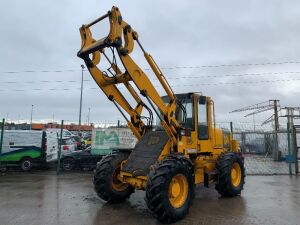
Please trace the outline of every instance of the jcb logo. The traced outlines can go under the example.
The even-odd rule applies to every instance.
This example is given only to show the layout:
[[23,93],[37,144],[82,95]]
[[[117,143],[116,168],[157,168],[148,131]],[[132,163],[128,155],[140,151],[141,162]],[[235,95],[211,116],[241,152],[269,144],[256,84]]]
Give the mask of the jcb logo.
[[147,145],[154,145],[159,143],[160,137],[158,136],[150,136],[148,140]]

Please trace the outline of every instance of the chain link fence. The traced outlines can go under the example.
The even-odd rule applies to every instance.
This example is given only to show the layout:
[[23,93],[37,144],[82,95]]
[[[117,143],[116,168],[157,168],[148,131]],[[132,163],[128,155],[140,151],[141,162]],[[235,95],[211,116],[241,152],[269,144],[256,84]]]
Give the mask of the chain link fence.
[[[284,174],[290,174],[289,165],[291,168],[295,168],[295,161],[291,159],[289,151],[288,137],[288,133],[285,131],[281,131],[276,133],[268,132],[248,132],[242,132],[234,133],[234,137],[238,140],[240,144],[240,148],[243,153],[245,157],[245,165],[247,174],[263,174],[267,175]],[[299,138],[300,134],[297,134],[297,138]],[[295,169],[290,172],[295,173]]]
[[[118,149],[122,148],[133,149],[137,140],[125,123],[120,121],[112,122],[98,122],[92,126],[84,126],[82,130],[76,128],[74,124],[70,121],[64,121],[63,127],[59,124],[53,124],[45,130],[53,130],[57,133],[56,138],[56,142],[45,137],[42,131],[8,131],[8,127],[1,123],[1,134],[0,145],[1,167],[26,170],[24,166],[24,160],[29,164],[28,159],[33,158],[32,163],[36,165],[41,165],[50,170],[54,170],[58,173],[62,171],[76,171],[93,170],[104,155],[111,153],[114,149]],[[300,143],[300,128],[294,129],[296,131],[290,133],[290,144],[287,130],[281,130],[276,133],[269,130],[265,130],[259,129],[251,124],[237,124],[222,123],[215,125],[226,130],[233,129],[233,137],[238,140],[240,148],[244,155],[246,171],[247,175],[264,175],[287,174],[295,173],[297,169],[297,164],[299,156],[295,156],[296,143]],[[33,137],[40,137],[40,141],[30,141],[30,135]],[[64,128],[70,128],[74,130],[71,132]],[[19,142],[12,138],[17,138]],[[39,166],[34,168],[40,168]]]
[[[281,129],[276,132],[272,131],[272,127],[265,127],[259,126],[249,123],[236,123],[232,125],[233,133],[233,137],[238,140],[240,148],[245,158],[245,163],[246,173],[249,175],[271,175],[294,174],[298,171],[297,167],[298,161],[297,157],[295,157],[297,148],[293,143],[300,143],[300,129],[292,133],[292,128],[289,132],[283,127],[287,127],[287,125],[281,124]],[[216,126],[226,130],[230,129],[230,123],[221,123]]]

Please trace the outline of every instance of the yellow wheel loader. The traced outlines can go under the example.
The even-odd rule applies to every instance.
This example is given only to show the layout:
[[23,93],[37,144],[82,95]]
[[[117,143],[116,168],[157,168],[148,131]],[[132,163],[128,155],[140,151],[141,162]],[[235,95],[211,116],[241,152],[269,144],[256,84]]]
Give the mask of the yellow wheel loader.
[[[94,188],[100,198],[110,203],[117,203],[126,200],[136,189],[145,190],[146,194],[145,200],[154,217],[163,222],[174,222],[183,218],[187,213],[194,195],[194,188],[196,184],[202,184],[206,187],[214,183],[217,191],[223,196],[232,197],[240,194],[243,188],[245,173],[243,157],[238,148],[238,141],[234,140],[232,134],[216,128],[214,112],[214,103],[212,99],[199,93],[186,93],[174,94],[169,84],[151,55],[147,53],[141,44],[138,34],[131,26],[124,21],[118,8],[114,6],[111,10],[91,23],[83,25],[80,29],[82,44],[77,56],[83,59],[91,75],[99,87],[124,117],[138,141],[135,147],[131,152],[121,151],[106,156],[98,164],[94,176]],[[153,78],[149,77],[137,64],[131,56],[135,43],[139,47],[165,93],[162,97],[152,82]],[[97,40],[92,36],[91,27],[108,18],[110,26],[108,35],[101,39]],[[109,66],[108,70],[102,70],[100,64],[101,58],[106,59]],[[153,126],[153,113],[157,118],[158,126]],[[132,97],[133,103],[128,100],[128,94]],[[123,95],[126,90],[127,95]]]

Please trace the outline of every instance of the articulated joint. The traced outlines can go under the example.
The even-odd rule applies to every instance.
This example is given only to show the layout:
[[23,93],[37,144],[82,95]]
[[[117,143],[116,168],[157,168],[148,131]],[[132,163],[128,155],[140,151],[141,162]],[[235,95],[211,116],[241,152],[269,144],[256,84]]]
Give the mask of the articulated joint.
[[147,182],[147,177],[145,176],[141,176],[133,177],[132,174],[121,171],[119,176],[118,177],[119,180],[123,183],[127,183],[136,188],[136,189],[145,190]]

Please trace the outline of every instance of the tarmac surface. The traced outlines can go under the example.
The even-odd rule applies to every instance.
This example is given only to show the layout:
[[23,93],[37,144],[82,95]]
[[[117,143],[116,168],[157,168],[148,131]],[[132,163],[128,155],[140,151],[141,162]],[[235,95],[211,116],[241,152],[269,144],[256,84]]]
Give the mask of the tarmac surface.
[[[100,224],[111,225],[160,224],[150,214],[145,204],[143,191],[137,191],[124,203],[113,205],[106,204],[98,198],[93,189],[91,174],[74,173],[62,174],[58,177],[52,172],[36,172],[31,174],[23,173],[9,173],[0,175],[0,225],[96,225]],[[300,225],[300,177],[284,175],[280,176],[247,176],[244,190],[241,196],[233,198],[220,198],[214,188],[208,189],[200,186],[196,188],[196,195],[187,217],[175,224],[194,225],[216,225],[224,224],[236,225],[245,224]]]

